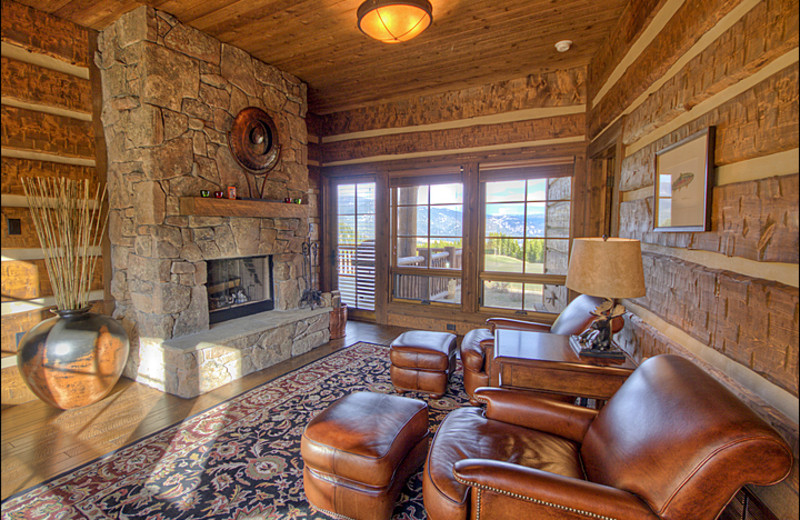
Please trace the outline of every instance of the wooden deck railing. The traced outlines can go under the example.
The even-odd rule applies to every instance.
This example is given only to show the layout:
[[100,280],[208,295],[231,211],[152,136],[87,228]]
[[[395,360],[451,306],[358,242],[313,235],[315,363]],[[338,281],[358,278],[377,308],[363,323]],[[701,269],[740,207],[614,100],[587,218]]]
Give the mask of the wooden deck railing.
[[[357,305],[359,301],[367,301],[374,306],[375,252],[374,244],[366,243],[358,246],[339,246],[338,254],[339,289],[345,302]],[[460,279],[444,276],[405,274],[398,274],[395,278],[394,297],[403,299],[424,300],[440,300],[452,297],[454,292],[460,291]],[[423,249],[418,250],[421,255],[398,258],[397,267],[417,267],[435,269],[462,269],[462,249],[454,247]],[[428,266],[427,257],[431,253],[430,267]],[[454,286],[452,280],[456,280]]]
[[[398,274],[395,278],[394,296],[397,298],[434,301],[449,298],[455,292],[460,291],[460,279],[442,276],[440,277],[428,275]],[[454,247],[426,249],[417,250],[422,255],[398,258],[397,267],[428,267],[432,269],[460,269],[462,264],[462,250]],[[430,252],[431,256],[430,266],[427,265],[427,256]],[[455,286],[451,288],[452,280],[456,280]]]
[[369,242],[355,246],[339,246],[338,251],[338,266],[339,288],[343,301],[352,307],[370,310],[374,309],[375,291],[375,249],[374,244]]

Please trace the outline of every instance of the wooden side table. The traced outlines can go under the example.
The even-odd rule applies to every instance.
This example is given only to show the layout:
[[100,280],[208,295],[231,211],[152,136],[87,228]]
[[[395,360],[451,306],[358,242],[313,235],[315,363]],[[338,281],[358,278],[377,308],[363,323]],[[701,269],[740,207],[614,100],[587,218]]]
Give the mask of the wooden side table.
[[580,357],[570,345],[568,336],[539,332],[496,329],[493,353],[490,370],[490,386],[534,390],[606,401],[611,397],[637,366],[627,355],[623,361],[598,358]]

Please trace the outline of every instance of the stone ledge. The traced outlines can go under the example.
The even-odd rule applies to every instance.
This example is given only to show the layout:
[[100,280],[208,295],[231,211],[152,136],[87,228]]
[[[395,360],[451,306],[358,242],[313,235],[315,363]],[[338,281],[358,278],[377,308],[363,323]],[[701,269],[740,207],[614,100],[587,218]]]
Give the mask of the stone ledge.
[[250,373],[263,369],[307,352],[330,341],[330,307],[311,310],[270,311],[216,324],[209,330],[165,341],[142,338],[137,352],[130,357],[124,374],[143,384],[183,398],[192,398],[239,379]]
[[313,310],[308,309],[284,311],[268,311],[211,325],[209,330],[204,331],[171,339],[163,342],[165,348],[183,351],[195,351],[219,344],[229,344],[234,341],[241,338],[303,320],[322,314],[330,314],[331,308],[318,308]]

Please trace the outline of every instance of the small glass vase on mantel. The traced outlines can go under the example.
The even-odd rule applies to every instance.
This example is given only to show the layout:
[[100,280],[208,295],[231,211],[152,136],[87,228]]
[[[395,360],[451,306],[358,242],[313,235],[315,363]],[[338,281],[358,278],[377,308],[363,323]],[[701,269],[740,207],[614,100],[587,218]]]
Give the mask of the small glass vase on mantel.
[[97,402],[110,393],[122,374],[129,352],[129,339],[121,323],[108,316],[90,312],[89,295],[97,261],[97,250],[105,228],[108,216],[102,212],[105,190],[98,189],[93,200],[89,198],[89,180],[78,181],[60,178],[24,178],[23,184],[35,227],[43,249],[47,268],[58,309],[53,311],[57,316],[44,320],[26,333],[18,346],[17,363],[21,376],[32,392],[44,402],[61,409],[78,408]]

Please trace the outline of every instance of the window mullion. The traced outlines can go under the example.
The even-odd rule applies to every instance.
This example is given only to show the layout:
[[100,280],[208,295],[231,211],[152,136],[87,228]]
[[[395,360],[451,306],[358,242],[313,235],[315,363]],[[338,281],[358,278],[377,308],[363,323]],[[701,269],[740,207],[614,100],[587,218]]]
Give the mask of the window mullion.
[[[523,195],[523,237],[522,260],[522,270],[523,274],[527,274],[527,253],[526,249],[528,244],[528,237],[527,233],[528,227],[528,187],[529,179],[526,179],[524,184]],[[521,286],[522,306],[523,311],[526,307],[525,304],[526,294],[524,281]]]
[[[432,214],[431,207],[431,193],[433,189],[433,186],[429,186],[427,193],[427,239],[428,249],[426,263],[426,268],[431,268],[431,255],[432,257],[431,248],[431,218]],[[427,295],[430,297],[430,294]]]
[[355,296],[356,307],[359,307],[360,301],[358,287],[359,287],[358,256],[359,243],[358,239],[359,235],[358,214],[358,182],[354,186],[354,198],[353,196],[354,204],[353,210],[354,222],[354,259],[355,265],[354,270]]
[[[549,211],[550,207],[549,202],[550,189],[549,183],[549,179],[545,179],[545,204],[544,211],[543,248],[543,266],[542,270],[543,274],[546,274],[548,242],[548,231],[547,233],[549,218]],[[543,294],[544,292],[544,286],[543,288]]]

